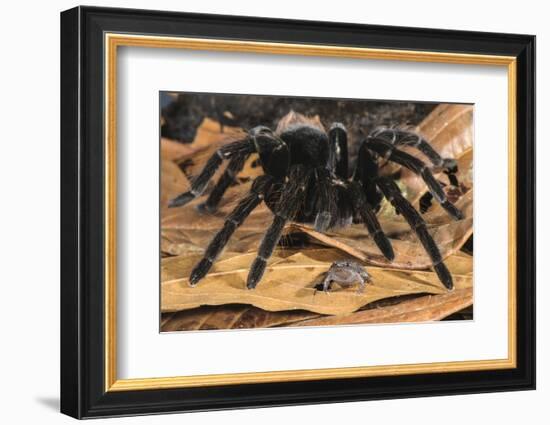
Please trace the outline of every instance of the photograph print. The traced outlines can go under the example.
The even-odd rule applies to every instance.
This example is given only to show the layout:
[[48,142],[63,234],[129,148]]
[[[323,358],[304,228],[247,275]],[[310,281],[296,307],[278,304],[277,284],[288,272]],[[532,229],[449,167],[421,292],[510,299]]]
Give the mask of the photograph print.
[[182,92],[160,92],[160,296],[160,332],[411,323],[473,319],[473,105],[430,102]]

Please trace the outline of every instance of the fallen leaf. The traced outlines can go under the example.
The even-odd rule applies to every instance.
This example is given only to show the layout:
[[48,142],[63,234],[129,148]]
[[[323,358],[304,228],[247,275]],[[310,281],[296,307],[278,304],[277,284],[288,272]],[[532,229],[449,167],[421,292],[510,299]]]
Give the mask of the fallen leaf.
[[[245,284],[250,264],[257,253],[251,253],[236,255],[228,253],[214,264],[209,274],[195,287],[189,287],[188,277],[192,268],[200,258],[197,254],[161,259],[161,312],[170,312],[199,307],[200,305],[250,304],[267,311],[295,310],[300,309],[322,314],[341,314],[353,312],[365,305],[380,299],[415,293],[441,294],[447,292],[438,279],[436,273],[429,271],[401,271],[380,267],[368,267],[374,283],[368,286],[364,292],[360,293],[354,288],[339,289],[326,293],[316,291],[315,287],[322,279],[333,261],[346,258],[345,254],[332,249],[305,249],[297,251],[277,249],[269,260],[264,277],[256,289],[248,291]],[[472,283],[471,275],[460,275],[452,271],[456,289],[471,287]]]
[[[419,308],[417,317],[435,317],[436,312],[450,311],[460,305],[458,294],[472,288],[472,257],[458,251],[473,232],[472,206],[473,198],[471,167],[473,156],[471,145],[472,106],[441,105],[417,128],[442,155],[456,158],[459,163],[459,178],[466,188],[456,204],[466,215],[465,220],[453,221],[435,201],[424,218],[455,280],[455,289],[452,293],[445,290],[430,267],[431,261],[404,219],[386,204],[379,217],[382,227],[391,239],[397,257],[391,264],[384,259],[362,223],[321,234],[308,225],[289,223],[285,228],[284,235],[299,233],[309,238],[306,246],[299,250],[278,247],[269,261],[266,273],[257,288],[252,291],[245,289],[245,280],[260,241],[273,217],[271,211],[263,204],[253,211],[229,241],[224,253],[199,285],[193,288],[188,285],[188,276],[213,236],[223,225],[225,218],[250,187],[250,180],[263,173],[254,154],[250,157],[238,177],[237,184],[228,190],[215,214],[198,213],[196,206],[206,199],[205,195],[183,207],[171,209],[162,208],[161,223],[161,249],[163,254],[177,255],[161,259],[161,309],[163,314],[162,330],[232,328],[284,326],[294,323],[328,319],[319,315],[353,316],[365,313],[372,303],[413,294],[433,294],[431,305]],[[172,153],[171,148],[182,150],[166,143],[160,148],[167,151],[162,158],[173,158],[162,165],[168,177],[161,181],[161,206],[170,198],[189,189],[189,179],[198,174],[208,158],[220,146],[244,134],[238,129],[227,129],[221,134],[219,124],[211,120],[205,120],[188,152],[178,156]],[[355,288],[337,289],[328,294],[315,291],[314,286],[321,281],[332,262],[352,256],[366,264],[375,282],[358,295]],[[400,185],[409,199],[416,203],[426,190],[423,180],[405,171]],[[421,298],[427,303],[427,297],[422,296],[416,305],[410,300],[400,302],[406,310],[387,312],[385,317],[405,317],[403,321],[417,321],[413,313]],[[218,177],[225,165],[218,170]]]
[[261,166],[258,161],[260,156],[257,154],[252,154],[247,160],[244,165],[242,171],[238,173],[238,179],[246,180],[255,178],[259,176],[264,174],[263,170]]
[[171,139],[165,138],[161,138],[161,147],[160,151],[162,160],[177,161],[178,159],[192,154],[195,150],[191,148],[191,144],[185,144]]
[[163,318],[161,322],[161,332],[204,330],[235,329],[243,329],[262,328],[282,326],[286,326],[292,323],[320,316],[317,314],[300,310],[295,310],[276,312],[270,312],[248,305],[224,305],[222,306],[202,306],[198,308],[174,313],[169,313],[163,314]]
[[240,128],[236,127],[224,126],[223,131],[219,123],[209,118],[205,118],[198,129],[194,140],[191,146],[197,151],[207,148],[219,142],[244,136],[244,131]]
[[171,161],[162,159],[161,164],[161,179],[160,202],[161,208],[167,208],[168,201],[176,196],[183,191],[187,191],[190,185],[188,180],[177,165]]
[[[226,217],[236,205],[238,201],[250,188],[250,182],[229,188],[221,202],[218,211],[212,214],[205,213],[198,210],[197,206],[206,200],[206,195],[182,207],[163,210],[161,217],[161,251],[173,255],[179,255],[189,251],[204,250],[217,231],[222,228]],[[272,220],[273,216],[265,204],[260,204],[236,231],[229,241],[226,250],[236,252],[245,252],[258,246],[268,223]]]
[[473,147],[473,105],[461,104],[440,104],[418,125],[416,131],[423,135],[429,142],[434,149],[444,157],[458,158],[467,150]]
[[369,309],[349,314],[319,317],[288,324],[288,326],[328,326],[358,324],[379,323],[403,323],[433,321],[438,321],[473,304],[473,288],[463,288],[448,293],[436,295],[427,295],[386,307]]
[[[293,310],[273,312],[263,310],[250,305],[232,304],[216,306],[205,306],[173,313],[163,313],[161,323],[161,332],[235,329],[247,329],[292,326],[327,326],[355,324],[413,322],[441,320],[473,304],[473,296],[472,287],[437,295],[426,295],[416,294],[381,300],[365,306],[355,313],[332,316],[323,315],[302,310]],[[472,257],[459,252],[449,258],[447,262],[450,268],[457,274],[472,275]]]
[[[245,132],[239,128],[224,126],[223,132],[221,132],[221,127],[219,123],[206,117],[198,129],[196,136],[192,143],[188,145],[188,153],[175,159],[176,163],[185,165],[185,172],[188,177],[197,175],[202,169],[209,157],[214,154],[217,149],[224,145],[235,141],[245,136]],[[225,167],[225,165],[218,170],[217,177]]]
[[[473,148],[473,106],[460,104],[440,104],[416,127],[415,131],[423,136],[442,157],[458,159],[462,157]],[[420,177],[407,169],[402,169],[400,178],[400,182],[404,188],[408,199],[414,203],[426,190],[426,185]],[[462,173],[465,167],[467,173],[471,173],[471,156],[468,160],[469,164],[459,164],[459,179],[463,177]],[[406,147],[407,152],[426,161],[425,157],[416,149]],[[448,180],[439,172],[436,177],[448,184]]]
[[219,123],[209,118],[205,118],[197,130],[196,136],[192,143],[183,143],[167,138],[161,138],[161,158],[167,160],[177,162],[181,162],[190,157],[214,145],[223,143],[244,135],[244,132],[240,128],[224,126],[223,133]]

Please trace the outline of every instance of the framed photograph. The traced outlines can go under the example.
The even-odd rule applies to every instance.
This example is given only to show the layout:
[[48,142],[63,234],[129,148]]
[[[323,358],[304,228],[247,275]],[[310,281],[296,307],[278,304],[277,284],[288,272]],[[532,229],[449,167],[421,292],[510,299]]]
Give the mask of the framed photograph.
[[119,9],[79,7],[61,13],[61,163],[62,219],[61,346],[61,412],[79,418],[535,389],[535,36]]

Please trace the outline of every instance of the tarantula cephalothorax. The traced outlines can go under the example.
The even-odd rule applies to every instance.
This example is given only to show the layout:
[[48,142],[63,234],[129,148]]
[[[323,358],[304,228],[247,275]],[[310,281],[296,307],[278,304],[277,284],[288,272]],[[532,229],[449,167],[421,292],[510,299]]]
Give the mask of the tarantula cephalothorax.
[[[409,169],[424,180],[432,197],[455,219],[462,219],[462,213],[448,200],[440,182],[433,177],[432,170],[445,171],[454,181],[457,168],[456,160],[442,158],[422,136],[404,130],[384,128],[373,132],[361,142],[354,173],[349,174],[346,130],[341,123],[333,123],[327,133],[321,125],[292,112],[279,123],[276,131],[264,126],[256,126],[242,139],[221,147],[209,159],[201,172],[192,182],[191,189],[170,201],[169,207],[182,206],[202,194],[211,178],[225,159],[230,161],[202,207],[207,211],[214,211],[226,190],[243,167],[245,160],[256,151],[265,174],[254,179],[250,190],[227,217],[222,229],[213,237],[202,258],[192,271],[189,282],[193,287],[205,276],[233,233],[263,200],[273,213],[274,217],[261,242],[257,256],[251,265],[247,280],[247,288],[254,289],[263,276],[267,261],[279,241],[286,222],[313,223],[317,231],[323,232],[330,228],[348,225],[355,221],[364,223],[377,246],[389,261],[394,260],[394,251],[376,216],[384,196],[389,200],[397,212],[403,216],[415,233],[430,257],[437,275],[446,288],[453,289],[453,281],[436,244],[427,229],[424,219],[402,194],[393,179],[379,173],[381,162],[391,161]],[[431,162],[431,166],[398,148],[405,145],[419,149]]]

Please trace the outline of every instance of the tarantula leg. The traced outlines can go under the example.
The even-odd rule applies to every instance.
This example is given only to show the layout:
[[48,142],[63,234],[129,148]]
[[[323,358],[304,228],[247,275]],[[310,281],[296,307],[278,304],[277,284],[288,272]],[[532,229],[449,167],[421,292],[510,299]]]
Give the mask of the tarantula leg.
[[459,187],[459,183],[458,179],[454,173],[446,172],[447,175],[449,180],[450,185],[454,186],[455,187]]
[[422,214],[426,213],[432,205],[433,195],[428,190],[419,200],[419,209]]
[[336,122],[331,125],[328,133],[329,143],[329,168],[335,175],[342,179],[347,179],[349,174],[348,169],[348,157],[347,130],[343,124]]
[[273,212],[275,216],[263,239],[262,240],[256,257],[251,266],[247,279],[247,289],[254,289],[264,274],[267,261],[272,254],[275,247],[279,241],[285,224],[288,220],[292,220],[303,205],[306,190],[306,186],[305,182],[309,179],[309,172],[305,169],[303,165],[296,165],[290,171],[288,181],[284,186],[278,202]]
[[369,150],[367,141],[364,141],[360,146],[357,159],[357,163],[353,177],[353,181],[361,183],[363,192],[371,205],[375,208],[375,212],[377,212],[376,208],[378,208],[383,197],[382,194],[374,182],[378,175],[379,168],[372,151]]
[[268,259],[271,255],[281,236],[282,231],[287,220],[283,217],[277,215],[268,229],[262,241],[256,257],[251,266],[247,279],[247,289],[254,289],[263,276]]
[[427,229],[426,223],[422,217],[406,199],[401,193],[397,185],[389,179],[381,177],[377,180],[377,184],[386,198],[387,198],[398,212],[405,218],[409,225],[415,232],[421,243],[431,259],[435,271],[443,285],[449,290],[453,289],[453,280],[449,271],[443,262],[441,254],[437,245],[430,234]]
[[272,180],[271,176],[259,176],[253,183],[250,191],[246,197],[244,197],[226,219],[223,227],[213,238],[206,249],[203,257],[193,269],[190,276],[189,281],[191,286],[195,285],[207,274],[215,260],[225,246],[236,229],[243,223],[246,218],[260,203],[264,199],[265,195],[270,189]]
[[376,244],[386,259],[392,262],[395,257],[393,248],[389,240],[382,230],[379,222],[374,211],[366,199],[362,186],[359,182],[351,182],[349,186],[350,198],[351,198],[354,211],[359,214]]
[[316,213],[314,225],[317,231],[326,231],[333,221],[337,214],[337,200],[339,189],[333,184],[340,182],[343,190],[344,188],[344,182],[348,177],[348,156],[347,131],[343,124],[336,122],[331,125],[328,134],[328,139],[329,155],[327,165],[314,170],[317,178],[312,178],[308,183],[304,212],[304,215],[308,217],[312,215],[315,210],[320,212]]
[[[433,197],[432,193],[428,191],[419,199],[419,208],[422,215],[428,211],[432,204]],[[454,187],[459,188],[459,183],[457,178],[455,174],[447,174],[449,179],[450,185]],[[443,182],[439,181],[440,185],[444,187],[448,186]]]
[[219,179],[215,186],[210,193],[206,201],[198,206],[199,208],[211,213],[215,211],[224,194],[231,184],[236,181],[237,174],[241,171],[249,155],[248,153],[244,155],[237,155],[232,157],[228,165],[223,174]]
[[429,167],[421,160],[407,153],[394,148],[394,146],[385,140],[369,137],[367,142],[370,149],[381,155],[391,152],[388,159],[405,167],[417,174],[423,179],[432,195],[453,218],[459,220],[464,218],[462,212],[448,200],[444,191],[439,183],[433,175]]
[[410,146],[417,149],[428,158],[435,167],[439,167],[450,173],[456,173],[457,169],[457,165],[456,160],[449,158],[442,158],[439,153],[435,150],[427,140],[417,133],[410,131],[395,129],[390,129],[386,128],[373,132],[371,137],[380,138],[391,138],[391,143],[396,146]]
[[317,182],[311,177],[307,183],[306,194],[304,201],[303,210],[304,216],[308,217],[312,216],[318,204]]
[[208,183],[211,179],[216,171],[219,167],[224,159],[228,159],[234,156],[239,156],[248,155],[254,151],[254,143],[247,138],[223,146],[216,151],[209,159],[199,175],[193,180],[190,191],[181,194],[169,202],[168,207],[176,207],[184,205],[202,194],[206,188]]
[[318,212],[315,218],[314,226],[317,231],[322,232],[327,230],[336,214],[337,207],[336,202],[337,193],[332,181],[329,171],[325,169],[318,169],[314,171],[317,173],[317,182],[318,184],[316,189],[318,193],[317,202],[317,210]]

